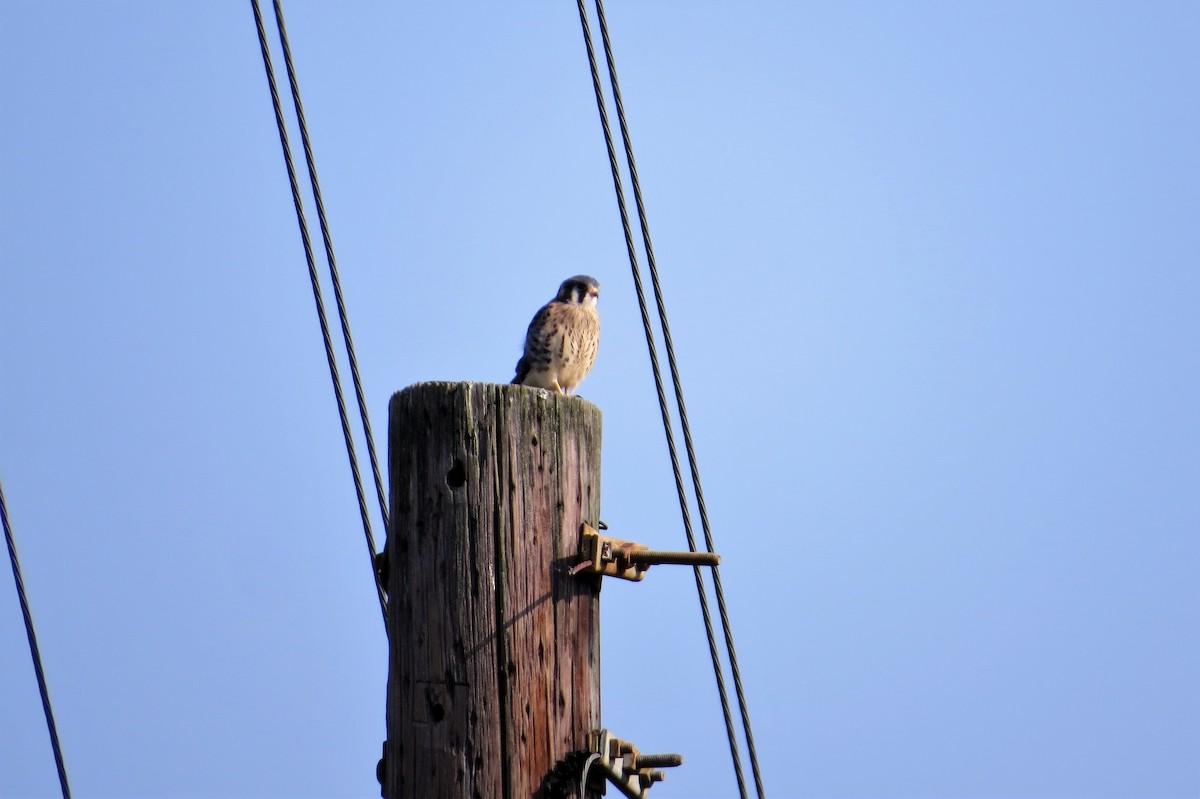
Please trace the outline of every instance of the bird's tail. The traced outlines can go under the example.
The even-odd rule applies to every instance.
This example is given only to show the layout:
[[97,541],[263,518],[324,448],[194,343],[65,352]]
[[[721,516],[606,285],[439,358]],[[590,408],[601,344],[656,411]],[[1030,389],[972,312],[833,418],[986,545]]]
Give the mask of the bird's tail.
[[516,374],[510,384],[521,384],[527,376],[529,372],[529,367],[526,360],[523,356],[519,360],[516,366]]

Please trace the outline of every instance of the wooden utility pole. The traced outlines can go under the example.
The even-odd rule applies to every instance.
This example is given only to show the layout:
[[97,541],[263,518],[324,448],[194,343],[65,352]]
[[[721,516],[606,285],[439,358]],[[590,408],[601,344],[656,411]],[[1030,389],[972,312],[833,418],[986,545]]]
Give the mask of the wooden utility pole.
[[421,383],[393,395],[390,406],[389,457],[391,523],[386,549],[390,655],[387,700],[387,739],[380,779],[386,799],[523,799],[577,795],[577,788],[562,788],[555,767],[586,747],[588,733],[600,727],[599,636],[599,576],[567,573],[578,560],[582,524],[599,525],[601,411],[585,400],[518,386],[475,383]]

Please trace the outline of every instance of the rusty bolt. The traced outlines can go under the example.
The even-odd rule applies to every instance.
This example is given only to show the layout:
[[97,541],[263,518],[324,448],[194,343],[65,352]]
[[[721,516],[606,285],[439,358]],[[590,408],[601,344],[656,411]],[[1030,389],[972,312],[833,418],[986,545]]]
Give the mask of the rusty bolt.
[[639,768],[650,768],[673,767],[682,765],[683,759],[682,755],[665,753],[663,754],[642,754],[638,756],[637,763]]
[[660,564],[670,564],[704,566],[715,566],[719,564],[721,558],[716,553],[706,552],[681,552],[654,550],[647,549],[630,551],[626,554],[631,563],[651,565]]

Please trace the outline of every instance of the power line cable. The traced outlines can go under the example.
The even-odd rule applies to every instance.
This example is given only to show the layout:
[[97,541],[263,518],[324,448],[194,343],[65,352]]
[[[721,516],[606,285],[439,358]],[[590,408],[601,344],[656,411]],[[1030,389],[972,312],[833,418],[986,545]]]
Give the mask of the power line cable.
[[258,0],[251,0],[265,69],[301,236],[335,396],[348,457],[354,483],[370,561],[370,566],[385,624],[387,613],[386,593],[375,567],[376,548],[341,384],[314,257],[300,190],[297,178],[260,7]]
[[2,482],[0,482],[0,513],[8,551],[36,676],[45,717],[54,756],[63,799],[70,799],[70,789],[63,756],[52,708],[33,621],[27,598],[26,591],[4,495]]
[[[649,269],[680,418],[689,466],[707,549],[711,552],[715,551],[677,363],[660,282],[639,179],[621,94],[602,0],[594,0],[617,113]],[[724,636],[757,793],[760,799],[764,798],[764,789],[746,700],[719,570],[714,566],[712,570],[714,587]]]
[[[595,95],[608,155],[629,259],[649,354],[686,536],[691,551],[697,549],[676,445],[649,313],[621,179],[619,162],[617,158],[584,0],[577,0],[583,34],[587,51]],[[740,797],[747,798],[745,781],[726,688],[701,569],[695,566],[694,575],[716,683]],[[609,56],[610,76],[616,81]]]

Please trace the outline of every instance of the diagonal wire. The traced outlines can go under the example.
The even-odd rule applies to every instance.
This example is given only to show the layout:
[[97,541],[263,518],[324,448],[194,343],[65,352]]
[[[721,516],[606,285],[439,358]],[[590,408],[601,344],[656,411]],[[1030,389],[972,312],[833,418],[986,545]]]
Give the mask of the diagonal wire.
[[[602,0],[594,0],[616,107],[650,274],[659,316],[691,474],[707,549],[713,553],[714,545],[676,359],[640,185],[628,127],[625,114]],[[760,799],[765,796],[750,719],[727,610],[719,569],[713,566],[712,574],[720,617],[757,793]]]
[[[619,167],[608,117],[584,0],[577,0],[581,24],[588,56],[596,99],[614,183],[629,258],[650,358],[686,535],[691,550],[696,551],[695,540],[664,387],[638,262],[637,255],[622,186]],[[747,799],[746,786],[719,655],[701,569],[694,567],[696,585],[718,692],[740,796]]]
[[342,333],[363,428],[379,506],[385,530],[388,524],[388,513],[380,470],[356,356],[343,297],[340,279],[311,146],[304,112],[294,68],[280,0],[274,0],[273,4],[292,96],[314,197]]
[[4,497],[2,483],[0,483],[0,515],[27,636],[58,774],[63,799],[70,799],[70,790],[65,766],[42,663],[31,613],[29,607],[13,534]]
[[301,236],[335,396],[365,535],[373,578],[375,582],[381,609],[385,623],[387,614],[386,594],[375,568],[376,549],[342,389],[314,258],[300,191],[277,87],[261,11],[257,0],[251,0],[266,73]]

